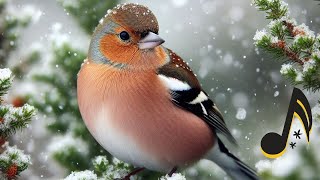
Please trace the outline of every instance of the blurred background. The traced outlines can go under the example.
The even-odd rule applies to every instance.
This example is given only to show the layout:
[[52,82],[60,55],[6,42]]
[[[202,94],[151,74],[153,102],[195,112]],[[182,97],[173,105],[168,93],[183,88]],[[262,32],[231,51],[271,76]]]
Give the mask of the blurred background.
[[[25,16],[30,15],[31,19],[27,26],[19,28],[17,38],[9,42],[10,53],[5,55],[0,67],[9,67],[13,69],[15,74],[15,83],[7,97],[7,101],[27,101],[38,108],[38,115],[26,130],[16,135],[12,140],[27,153],[31,154],[33,164],[22,174],[21,179],[60,179],[66,177],[73,170],[90,169],[90,158],[105,153],[86,132],[77,108],[75,89],[76,74],[80,67],[81,62],[85,58],[93,28],[108,9],[119,3],[126,2],[136,2],[147,6],[151,9],[158,19],[161,37],[166,40],[164,45],[179,54],[193,69],[206,92],[213,98],[224,116],[228,127],[239,143],[239,148],[228,146],[242,160],[260,171],[267,171],[266,179],[286,178],[302,166],[303,152],[289,149],[284,156],[276,160],[267,160],[260,151],[260,141],[265,134],[272,131],[280,133],[283,127],[293,87],[281,75],[279,71],[283,63],[260,51],[254,45],[253,37],[256,31],[265,27],[268,23],[263,12],[259,12],[248,0],[232,0],[228,1],[212,0],[173,0],[151,1],[144,0],[132,1],[93,1],[87,2],[79,0],[56,1],[48,0],[7,0],[5,7],[6,14],[2,13],[0,19],[5,19],[11,16]],[[312,31],[319,32],[320,24],[320,6],[317,1],[309,0],[288,0],[291,17],[295,18],[300,23],[305,23]],[[208,161],[200,161],[197,165],[185,171],[188,179],[219,179],[228,177],[218,167]],[[316,141],[319,130],[315,119],[310,149],[318,149],[320,145]],[[304,91],[313,108],[319,99],[319,92]],[[320,158],[317,154],[315,160]]]

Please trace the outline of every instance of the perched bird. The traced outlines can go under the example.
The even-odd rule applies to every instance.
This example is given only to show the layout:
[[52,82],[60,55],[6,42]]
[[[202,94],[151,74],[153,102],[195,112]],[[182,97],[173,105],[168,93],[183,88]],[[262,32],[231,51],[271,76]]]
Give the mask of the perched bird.
[[77,88],[78,101],[81,114],[87,127],[96,140],[109,152],[116,157],[139,168],[123,178],[127,179],[144,168],[171,174],[178,168],[185,168],[204,158],[213,161],[227,172],[233,179],[259,179],[254,171],[229,152],[217,135],[219,133],[235,144],[235,140],[228,129],[218,108],[201,87],[195,75],[185,62],[171,50],[161,45],[164,41],[158,34],[159,29],[157,20],[154,14],[145,6],[130,3],[116,6],[101,20],[92,37],[87,59],[83,64],[78,75]]

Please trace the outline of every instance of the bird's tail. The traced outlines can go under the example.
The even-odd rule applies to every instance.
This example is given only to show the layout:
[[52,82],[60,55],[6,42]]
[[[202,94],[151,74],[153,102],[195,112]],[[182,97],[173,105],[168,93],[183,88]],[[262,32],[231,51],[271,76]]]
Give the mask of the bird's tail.
[[259,178],[254,170],[240,160],[235,156],[229,152],[229,151],[222,142],[219,138],[218,138],[216,143],[213,149],[208,153],[207,158],[207,159],[212,161],[214,162],[224,170],[232,179],[239,180],[258,180]]

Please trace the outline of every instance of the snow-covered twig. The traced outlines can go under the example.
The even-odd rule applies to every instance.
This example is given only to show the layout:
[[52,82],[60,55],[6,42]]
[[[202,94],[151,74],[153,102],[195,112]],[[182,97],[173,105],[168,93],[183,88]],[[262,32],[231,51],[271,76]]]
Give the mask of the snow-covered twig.
[[281,67],[280,73],[288,78],[294,85],[301,85],[305,88],[315,91],[320,89],[320,35],[316,36],[314,32],[309,29],[309,27],[304,24],[297,25],[297,21],[289,17],[288,5],[279,0],[254,0],[254,3],[259,10],[264,11],[267,13],[266,19],[273,19],[266,28],[260,31],[257,31],[254,37],[255,45],[280,59],[288,60],[289,62]]

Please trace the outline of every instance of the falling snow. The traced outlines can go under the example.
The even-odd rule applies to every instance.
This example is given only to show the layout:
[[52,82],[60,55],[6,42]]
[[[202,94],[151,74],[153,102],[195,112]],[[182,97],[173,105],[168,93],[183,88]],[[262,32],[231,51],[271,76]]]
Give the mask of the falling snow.
[[236,118],[239,120],[244,120],[246,117],[247,113],[245,109],[243,108],[239,108],[237,109]]

